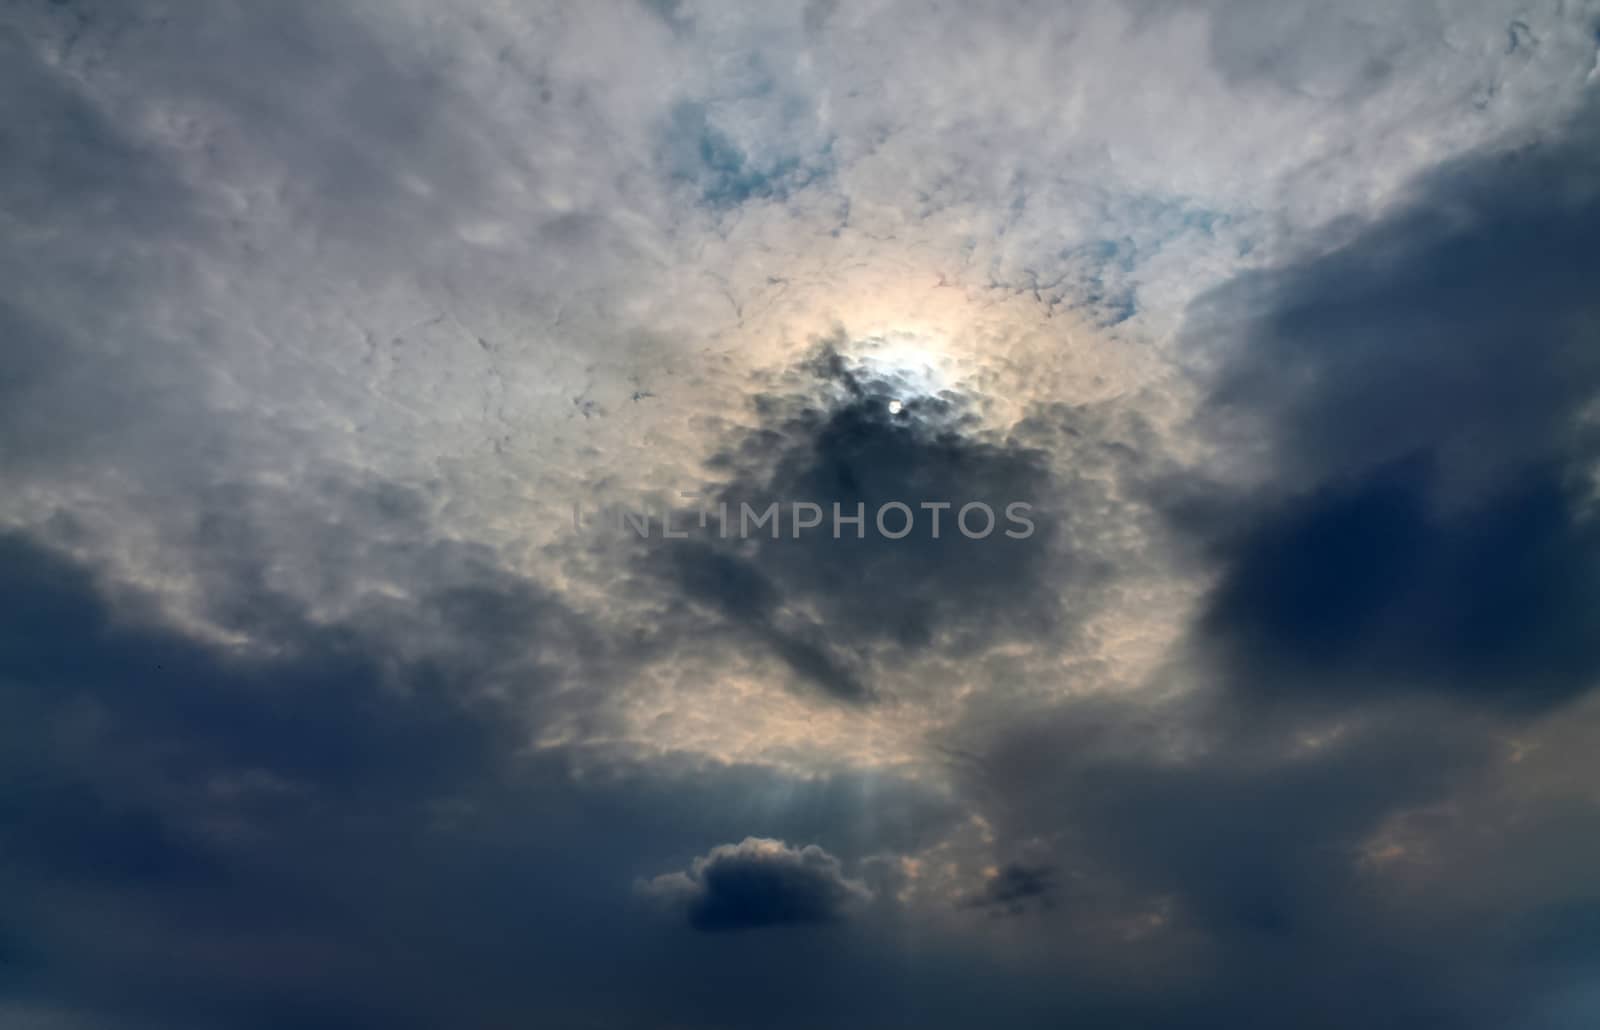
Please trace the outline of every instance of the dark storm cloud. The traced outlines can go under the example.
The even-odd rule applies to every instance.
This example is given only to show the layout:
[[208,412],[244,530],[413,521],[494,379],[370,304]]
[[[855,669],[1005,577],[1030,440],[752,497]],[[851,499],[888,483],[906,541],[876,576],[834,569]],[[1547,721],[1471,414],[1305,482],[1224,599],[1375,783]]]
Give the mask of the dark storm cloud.
[[[1156,1025],[1376,1025],[1447,1027],[1562,1024],[1545,1000],[1584,963],[1584,876],[1551,854],[1591,854],[1599,821],[1588,801],[1523,800],[1505,824],[1479,796],[1503,773],[1504,709],[1522,714],[1584,694],[1600,673],[1600,532],[1592,519],[1595,399],[1600,398],[1600,305],[1589,283],[1589,242],[1600,229],[1600,111],[1588,110],[1557,143],[1464,159],[1415,183],[1408,202],[1370,227],[1335,226],[1343,245],[1290,267],[1245,275],[1194,305],[1186,340],[1222,353],[1201,425],[1225,446],[1266,458],[1269,474],[1251,491],[1187,485],[1171,509],[1219,562],[1219,577],[1194,628],[1220,687],[1171,709],[1120,702],[1080,702],[1023,719],[985,745],[964,745],[1002,856],[1023,852],[1058,872],[1048,922],[1059,940],[1158,913],[1161,931],[1130,949],[1159,962],[1163,940],[1200,939],[1215,966],[1201,995]],[[1406,813],[1461,809],[1475,828],[1391,844],[1439,883],[1464,884],[1443,911],[1409,907],[1373,846]],[[1473,889],[1516,900],[1464,905]],[[1473,968],[1495,973],[1480,983],[1460,974]]]
[[[257,538],[216,512],[209,541],[228,556],[203,587],[232,622],[264,644],[239,648],[164,622],[150,599],[23,535],[0,537],[0,831],[0,984],[9,994],[117,1014],[109,1025],[198,1027],[491,1025],[497,1011],[536,1012],[569,1025],[603,1011],[631,1026],[695,1005],[674,989],[687,964],[676,930],[631,909],[628,885],[715,840],[754,834],[822,842],[770,867],[746,855],[715,863],[696,923],[709,926],[829,919],[865,896],[832,857],[924,848],[959,814],[945,797],[882,777],[822,776],[795,781],[767,769],[617,760],[601,776],[580,777],[564,752],[528,752],[527,739],[578,687],[603,688],[627,649],[582,643],[600,634],[539,587],[466,555],[401,547],[419,593],[406,605],[369,600],[349,619],[322,620],[265,584]],[[344,488],[342,510],[363,513],[379,538],[387,517],[411,525],[414,498],[398,487]],[[718,1012],[755,1003],[776,971],[761,961],[732,958],[748,985],[729,987]],[[619,997],[610,971],[626,968],[635,990]],[[188,969],[193,982],[172,986],[174,968]]]
[[1600,665],[1600,528],[1581,513],[1587,502],[1577,485],[1553,470],[1534,469],[1497,485],[1494,494],[1459,511],[1438,512],[1433,492],[1436,475],[1425,461],[1386,465],[1354,480],[1336,482],[1273,508],[1249,534],[1227,545],[1227,571],[1211,600],[1202,628],[1223,640],[1227,653],[1244,674],[1240,685],[1270,692],[1302,687],[1352,695],[1425,686],[1510,707],[1534,708],[1563,700],[1595,685]]
[[872,897],[864,883],[846,878],[840,860],[814,844],[794,848],[780,841],[746,838],[742,843],[721,845],[695,860],[687,872],[664,874],[640,885],[642,893],[682,908],[693,928],[709,932],[741,930],[799,924],[832,922]]
[[[290,621],[287,602],[261,598],[274,632],[271,649],[256,655],[202,642],[150,619],[151,602],[133,593],[107,594],[81,567],[21,537],[0,539],[0,588],[8,617],[0,634],[0,702],[5,712],[1,833],[4,879],[34,886],[11,897],[10,911],[22,920],[33,961],[20,974],[25,989],[92,1007],[117,997],[132,1021],[141,1012],[195,1015],[210,1005],[247,1008],[262,986],[273,982],[308,999],[301,1016],[311,1019],[326,985],[292,984],[302,976],[294,960],[275,954],[290,938],[325,935],[337,909],[313,882],[347,860],[360,838],[358,825],[405,840],[426,824],[426,808],[485,778],[515,742],[514,721],[472,710],[484,702],[453,690],[463,666],[401,659],[393,642],[367,630]],[[212,941],[210,987],[190,995],[163,992],[151,975],[200,941]],[[226,1008],[211,1015],[222,1025],[252,1025]],[[144,941],[138,951],[125,951],[125,934]]]
[[[224,1026],[305,1025],[414,1025],[438,1020],[404,1012],[425,1000],[394,982],[415,961],[385,933],[418,934],[432,920],[430,895],[465,876],[444,865],[501,849],[539,851],[476,827],[464,843],[450,829],[502,806],[530,734],[573,710],[563,699],[576,684],[602,688],[625,651],[596,646],[597,632],[540,585],[501,570],[480,548],[440,539],[423,520],[418,496],[396,485],[328,482],[287,495],[236,486],[194,496],[194,529],[184,546],[211,633],[175,622],[156,598],[20,533],[0,542],[0,837],[0,894],[23,961],[5,972],[17,996],[118,1013],[114,1025]],[[285,524],[323,560],[312,605],[271,545]],[[459,976],[497,928],[481,928],[429,957],[436,976]],[[567,772],[540,767],[520,799],[546,794],[555,818]],[[403,595],[365,595],[343,615],[330,615],[354,585],[376,579],[403,585]],[[179,967],[194,971],[196,985],[176,990],[168,974]],[[55,535],[72,541],[72,519],[63,517]]]
[[[103,596],[83,569],[21,537],[0,538],[0,566],[8,618],[0,635],[0,680],[11,712],[8,754],[17,761],[50,761],[58,774],[70,775],[69,755],[82,760],[81,776],[92,777],[109,771],[95,756],[97,736],[125,746],[137,741],[157,754],[168,773],[200,781],[232,773],[293,787],[346,795],[427,793],[436,786],[482,771],[515,740],[509,723],[472,712],[472,695],[451,693],[453,681],[482,675],[484,665],[447,652],[408,662],[399,644],[374,628],[290,623],[288,602],[265,595],[257,599],[273,632],[270,652],[256,656],[219,650],[133,615],[151,602],[132,595],[114,603]],[[52,840],[115,868],[186,871],[188,859],[157,823],[136,812],[120,813],[76,778],[8,800],[28,807],[13,827],[31,827],[20,853],[52,848]],[[498,617],[515,621],[530,637],[564,616],[554,603],[498,592]],[[80,754],[29,743],[44,725],[77,709],[89,714]],[[451,622],[457,593],[445,588],[424,602],[418,618],[439,627]],[[75,846],[99,840],[105,847]]]
[[[1161,929],[1123,945],[1149,962],[1172,961],[1163,948],[1194,939],[1223,967],[1182,1010],[1153,1020],[1160,1026],[1261,1025],[1484,1027],[1549,1023],[1551,984],[1575,984],[1586,926],[1584,875],[1548,856],[1592,853],[1599,820],[1591,802],[1529,796],[1498,814],[1507,708],[1519,714],[1576,698],[1600,677],[1600,533],[1593,519],[1594,402],[1600,395],[1600,305],[1589,283],[1587,242],[1600,228],[1600,120],[1589,110],[1555,143],[1466,159],[1416,183],[1406,204],[1369,227],[1334,226],[1342,245],[1282,269],[1245,275],[1194,306],[1186,339],[1223,355],[1201,423],[1221,444],[1263,457],[1271,474],[1249,491],[1188,483],[1169,509],[1221,565],[1194,631],[1220,688],[1178,703],[1080,702],[1021,718],[986,744],[962,743],[1001,857],[1018,853],[1058,873],[1041,935],[1114,934],[1149,918]],[[1471,832],[1434,828],[1395,839],[1385,834],[1423,812],[1458,811]],[[1434,910],[1389,879],[1417,867],[1450,899]],[[1318,704],[1261,704],[1270,697]],[[1476,890],[1496,900],[1464,902]]]
[[[792,390],[764,394],[755,399],[762,423],[713,458],[709,468],[725,480],[711,506],[726,502],[737,540],[699,532],[688,541],[660,541],[650,558],[678,590],[766,642],[802,677],[837,698],[860,701],[872,695],[860,669],[876,647],[968,655],[994,642],[1067,634],[1090,607],[1101,569],[1091,556],[1074,552],[1067,537],[1068,489],[1055,480],[1046,451],[1013,437],[995,438],[985,433],[958,394],[918,395],[907,383],[853,364],[825,345],[791,381]],[[912,509],[913,529],[902,539],[887,538],[875,525],[876,512],[895,501]],[[984,502],[994,513],[993,530],[979,540],[961,533],[956,519],[963,504]],[[775,540],[769,527],[741,532],[736,519],[745,504],[758,513],[777,502],[782,520]],[[789,519],[793,502],[812,502],[823,511],[823,525],[795,536]],[[835,504],[843,515],[865,512],[864,528],[832,523]],[[1033,528],[1007,519],[1007,505],[1024,503]],[[1075,581],[1083,588],[1068,607],[1060,601],[1061,586]],[[976,511],[967,525],[977,535],[989,523]],[[940,503],[938,537],[926,503]],[[895,514],[886,524],[897,533],[903,516]],[[904,397],[902,410],[891,411],[890,400]]]
[[[1600,677],[1600,537],[1593,519],[1594,401],[1600,394],[1600,306],[1588,284],[1586,242],[1600,227],[1600,122],[1587,111],[1558,143],[1466,159],[1417,182],[1406,205],[1369,227],[1335,226],[1343,245],[1283,269],[1246,275],[1193,308],[1187,338],[1224,356],[1201,422],[1217,441],[1264,457],[1272,474],[1250,491],[1187,483],[1169,509],[1221,565],[1194,631],[1219,689],[1159,705],[1082,701],[1019,718],[986,744],[962,743],[1001,857],[1018,854],[1057,872],[1051,908],[1036,913],[1059,942],[1157,924],[1160,929],[1120,946],[1158,963],[1189,938],[1222,967],[1180,1012],[1162,1014],[1152,1025],[1435,1026],[1572,1025],[1551,1015],[1552,984],[1573,984],[1586,958],[1585,874],[1548,856],[1592,853],[1600,822],[1592,803],[1551,794],[1497,801],[1506,738],[1531,710],[1575,699]],[[1432,909],[1391,878],[1419,868],[1448,901]],[[1470,831],[1441,829],[1416,813],[1457,812]],[[1394,826],[1432,827],[1393,839]],[[1319,704],[1261,704],[1267,697]]]
[[1463,160],[1422,180],[1405,208],[1356,233],[1338,250],[1282,271],[1249,275],[1198,305],[1192,336],[1230,348],[1207,415],[1231,447],[1267,441],[1278,478],[1267,489],[1214,522],[1223,574],[1202,621],[1203,634],[1219,646],[1239,683],[1269,692],[1434,689],[1515,707],[1536,707],[1572,697],[1600,679],[1600,526],[1593,518],[1592,462],[1600,453],[1593,403],[1600,394],[1600,296],[1593,288],[1592,242],[1600,227],[1600,108],[1590,104],[1561,141]]

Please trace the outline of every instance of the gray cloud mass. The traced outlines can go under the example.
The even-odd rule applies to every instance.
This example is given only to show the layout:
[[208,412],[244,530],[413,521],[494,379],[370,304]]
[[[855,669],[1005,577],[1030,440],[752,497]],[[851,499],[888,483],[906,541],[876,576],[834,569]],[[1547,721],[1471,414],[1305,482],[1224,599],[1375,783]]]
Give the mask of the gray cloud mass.
[[[1600,793],[1600,329],[1593,241],[1600,235],[1600,7],[1592,1],[1187,0],[544,3],[11,0],[0,7],[0,1027],[93,1030],[409,1027],[1251,1027],[1587,1030],[1600,1021]],[[963,503],[1029,504],[1035,532],[969,539],[953,521]],[[699,532],[696,511],[722,503],[783,510],[779,535]],[[574,512],[671,511],[686,538],[574,527]],[[866,510],[866,532],[788,531],[792,503]],[[888,540],[870,522],[892,500],[914,508],[916,530]],[[923,502],[949,503],[938,539]]]

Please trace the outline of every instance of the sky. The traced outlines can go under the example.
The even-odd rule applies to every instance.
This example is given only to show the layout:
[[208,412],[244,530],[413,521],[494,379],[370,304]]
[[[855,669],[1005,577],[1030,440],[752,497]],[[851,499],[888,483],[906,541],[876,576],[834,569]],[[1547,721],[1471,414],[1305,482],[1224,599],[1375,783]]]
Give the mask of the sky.
[[926,1028],[1588,1030],[1600,1024],[1600,72],[1596,0],[1091,0],[714,2],[710,0],[5,0],[0,29],[0,1025],[18,1030]]

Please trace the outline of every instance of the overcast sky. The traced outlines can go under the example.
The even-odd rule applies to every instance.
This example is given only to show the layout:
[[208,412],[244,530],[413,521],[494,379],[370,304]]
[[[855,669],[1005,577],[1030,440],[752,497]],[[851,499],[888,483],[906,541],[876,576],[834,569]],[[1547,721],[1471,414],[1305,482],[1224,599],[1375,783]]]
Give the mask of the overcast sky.
[[[274,1030],[293,1028],[1345,1028],[1587,1030],[1600,1025],[1600,13],[1597,0],[1005,0],[997,3],[426,0],[4,0],[0,36],[0,1025],[19,1030]],[[778,531],[737,523],[777,503]]]

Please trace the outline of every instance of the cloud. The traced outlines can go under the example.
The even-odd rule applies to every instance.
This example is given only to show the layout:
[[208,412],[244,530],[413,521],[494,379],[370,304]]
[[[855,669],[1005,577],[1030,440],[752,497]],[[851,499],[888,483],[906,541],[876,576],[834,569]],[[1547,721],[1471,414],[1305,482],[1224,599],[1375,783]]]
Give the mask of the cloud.
[[[1554,967],[1512,940],[1481,941],[1451,929],[1465,911],[1498,911],[1506,892],[1545,891],[1564,897],[1577,885],[1576,871],[1542,872],[1543,847],[1526,850],[1481,800],[1515,775],[1493,727],[1432,707],[1367,707],[1336,720],[1301,716],[1269,718],[1226,693],[1207,702],[1077,701],[1030,713],[975,741],[963,779],[983,810],[1001,861],[965,905],[977,913],[1018,913],[1027,905],[1028,919],[984,920],[1021,951],[1048,953],[1059,967],[1095,971],[1103,986],[1148,992],[1113,1009],[1127,1015],[1161,999],[1190,999],[1157,1025],[1180,1027],[1271,1020],[1316,996],[1325,1026],[1343,1026],[1376,1003],[1401,1026],[1416,1019],[1441,1028],[1483,1026],[1473,1012],[1514,1011],[1523,1001],[1523,978],[1548,974]],[[1392,826],[1457,811],[1499,861],[1478,887],[1484,855],[1462,848],[1455,831],[1430,826],[1395,842]],[[1573,832],[1593,816],[1570,822],[1553,814],[1566,804],[1547,796],[1524,796],[1524,812],[1546,812]],[[1482,966],[1504,974],[1478,984],[1440,982],[1441,971]],[[1441,889],[1438,905],[1420,902],[1406,875],[1409,864]],[[1151,970],[1190,970],[1152,990]],[[1460,895],[1485,890],[1482,910]]]
[[996,870],[985,881],[982,889],[963,903],[969,907],[989,909],[1012,915],[1021,914],[1031,902],[1041,902],[1048,905],[1050,896],[1056,888],[1056,870],[1048,866],[1010,862]]
[[1465,159],[1418,182],[1410,204],[1359,232],[1330,254],[1230,285],[1199,307],[1197,336],[1233,336],[1205,414],[1227,445],[1263,443],[1271,476],[1219,534],[1222,575],[1201,622],[1204,636],[1218,644],[1239,686],[1274,694],[1428,689],[1523,709],[1568,700],[1599,682],[1600,538],[1593,515],[1593,465],[1600,452],[1592,401],[1600,389],[1599,309],[1584,272],[1586,242],[1600,226],[1594,142],[1600,129],[1593,104],[1559,141]]
[[[369,597],[353,617],[321,618],[255,579],[248,535],[219,538],[237,562],[206,589],[263,648],[171,622],[141,591],[38,541],[14,533],[0,538],[0,602],[17,615],[0,627],[0,773],[0,884],[8,902],[0,939],[0,981],[17,997],[59,998],[105,1026],[184,1025],[260,1026],[262,1018],[314,1025],[435,1026],[450,1013],[482,1025],[503,1008],[589,1015],[612,1006],[622,1020],[641,1023],[689,1004],[670,987],[681,943],[629,910],[628,883],[710,839],[750,833],[825,841],[841,854],[911,851],[961,815],[934,789],[892,776],[788,776],[764,766],[707,764],[686,756],[643,759],[529,745],[548,720],[568,727],[573,695],[603,684],[622,644],[570,650],[573,639],[600,632],[531,584],[458,553],[420,561],[433,587],[386,611]],[[740,867],[744,852],[703,880],[719,892],[704,918],[716,924],[745,919],[812,919],[849,914],[866,895],[821,846],[778,854],[771,877]],[[641,987],[624,999],[593,976],[598,969],[631,969]],[[177,965],[205,973],[201,987],[165,989],[160,973]],[[604,716],[586,705],[579,726],[600,727]],[[529,925],[569,927],[563,934],[528,933]],[[772,972],[750,967],[753,984]]]
[[[228,599],[272,647],[260,650],[203,639],[165,621],[141,591],[99,580],[71,558],[26,538],[8,534],[0,542],[5,608],[18,613],[0,633],[0,699],[9,715],[4,731],[4,780],[25,788],[4,793],[5,875],[39,887],[9,898],[27,960],[13,975],[23,993],[48,988],[91,1010],[112,1004],[126,1022],[186,1020],[209,1006],[223,1021],[242,1026],[241,998],[273,983],[299,993],[295,1004],[308,1019],[362,993],[357,964],[341,964],[349,982],[334,992],[318,992],[279,950],[290,939],[313,951],[338,937],[355,945],[329,897],[351,864],[366,864],[357,824],[417,843],[428,835],[429,812],[493,782],[517,742],[516,719],[486,694],[497,659],[467,659],[459,648],[417,646],[428,631],[449,633],[449,601],[423,602],[405,630],[369,611],[358,624],[319,625],[291,601],[258,586],[251,602]],[[206,965],[211,988],[188,994],[129,987],[174,961]],[[508,619],[531,614],[523,599],[500,595]],[[385,1007],[371,995],[354,1008]]]
[[[261,786],[261,797],[300,791],[354,798],[410,797],[418,801],[487,773],[514,743],[513,725],[489,714],[497,706],[484,689],[517,653],[494,635],[514,632],[525,648],[562,615],[555,603],[492,588],[442,587],[407,616],[392,622],[369,610],[358,624],[323,626],[307,620],[293,603],[268,591],[220,600],[264,622],[273,643],[269,652],[229,651],[133,612],[149,600],[126,588],[113,599],[73,561],[22,536],[0,537],[0,559],[9,609],[19,612],[0,636],[0,668],[10,709],[66,731],[75,708],[92,714],[81,735],[55,755],[11,731],[13,760],[44,765],[33,773],[39,794],[11,800],[18,848],[66,871],[83,860],[146,875],[196,875],[208,866],[199,854],[187,855],[159,818],[100,795],[102,789],[121,794],[114,763],[141,740],[195,787],[231,783]],[[543,675],[555,682],[577,670],[546,668]],[[548,685],[529,675],[519,685],[532,692]]]
[[[671,587],[772,648],[799,678],[844,701],[871,700],[870,670],[891,652],[969,655],[1009,640],[1063,639],[1090,613],[1103,569],[1092,557],[1072,551],[1070,488],[1057,482],[1046,451],[986,430],[958,390],[931,391],[872,369],[826,342],[789,378],[788,389],[756,395],[759,424],[736,433],[706,463],[714,478],[705,508],[729,513],[731,539],[722,539],[715,520],[685,541],[657,540],[644,559]],[[794,503],[814,504],[822,515],[821,527],[797,532],[791,523]],[[746,527],[741,521],[745,507],[759,514],[775,503],[779,511],[777,526]],[[902,533],[904,513],[885,516],[892,538],[875,523],[879,512],[897,503],[910,511],[909,533]],[[863,515],[861,527],[834,522],[835,507],[842,516]],[[695,530],[697,514],[683,511],[675,523]],[[1072,610],[1062,607],[1062,588],[1071,585]],[[967,513],[960,511],[974,501],[988,508]]]
[[1495,496],[1443,514],[1434,510],[1433,473],[1421,462],[1385,466],[1353,482],[1341,482],[1297,498],[1264,516],[1253,532],[1229,546],[1227,570],[1209,604],[1202,630],[1221,640],[1241,688],[1268,695],[1323,691],[1354,695],[1425,689],[1512,708],[1535,708],[1568,700],[1600,682],[1600,656],[1594,648],[1600,607],[1600,535],[1582,512],[1588,502],[1575,487],[1542,469],[1498,485]]
[[720,845],[694,860],[687,872],[663,874],[639,885],[643,894],[682,907],[691,926],[700,931],[715,932],[792,925],[834,922],[872,898],[865,883],[845,877],[840,860],[814,844],[796,848],[777,840],[749,837],[737,844]]
[[[112,1027],[735,1026],[846,1026],[1584,1025],[1595,831],[1592,470],[1594,158],[1594,5],[1532,0],[1426,5],[1199,0],[761,5],[683,2],[278,4],[12,3],[0,17],[0,222],[0,901],[0,1021]],[[686,488],[736,501],[1015,498],[1036,504],[1032,538],[597,542],[569,533],[571,503],[656,504]],[[648,919],[628,886],[640,880],[684,918]],[[700,932],[790,922],[824,932]]]

